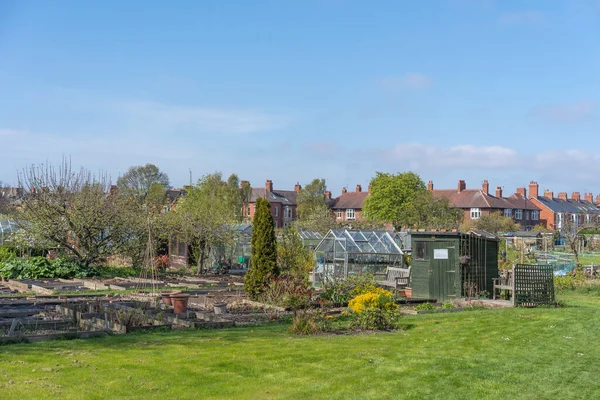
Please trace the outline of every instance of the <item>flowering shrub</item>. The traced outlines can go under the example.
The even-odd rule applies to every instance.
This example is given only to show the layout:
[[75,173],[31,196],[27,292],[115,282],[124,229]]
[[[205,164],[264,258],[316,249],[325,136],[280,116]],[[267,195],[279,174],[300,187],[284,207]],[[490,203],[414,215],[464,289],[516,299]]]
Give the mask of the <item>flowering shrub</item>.
[[392,329],[398,327],[398,323],[401,315],[397,306],[392,299],[392,293],[386,290],[379,288],[375,289],[355,297],[349,302],[349,308],[353,311],[351,319],[350,327],[355,329],[372,330],[377,330]]
[[330,331],[332,327],[332,321],[333,317],[324,313],[323,311],[317,309],[313,312],[307,311],[300,312],[295,315],[289,328],[289,332],[298,335],[312,335],[324,332]]
[[335,303],[346,303],[353,297],[375,290],[377,287],[373,275],[367,274],[361,274],[359,275],[353,275],[344,279],[334,277],[324,282],[323,286],[324,290],[321,296],[322,299],[331,301]]
[[377,288],[359,295],[350,300],[349,306],[355,313],[359,314],[368,309],[375,309],[388,310],[397,308],[396,304],[392,300],[392,293],[381,288]]

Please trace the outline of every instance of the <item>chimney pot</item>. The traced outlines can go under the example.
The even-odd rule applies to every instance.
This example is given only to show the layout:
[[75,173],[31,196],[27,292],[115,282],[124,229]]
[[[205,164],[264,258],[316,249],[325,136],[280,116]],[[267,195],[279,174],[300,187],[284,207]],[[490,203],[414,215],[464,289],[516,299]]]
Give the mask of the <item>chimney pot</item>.
[[482,190],[486,195],[489,194],[489,184],[488,180],[484,180],[482,186]]
[[539,186],[536,181],[531,181],[529,185],[529,190],[530,198],[538,198],[539,192]]
[[356,187],[356,192],[358,193],[362,192],[362,188],[360,184],[357,184]]
[[302,188],[302,186],[298,183],[297,183],[294,188],[294,190],[296,193],[300,192],[300,191]]
[[496,197],[498,198],[502,198],[502,187],[500,186],[499,185],[496,189]]
[[571,198],[572,200],[577,201],[581,201],[581,197],[580,192],[573,192]]
[[563,200],[567,200],[567,193],[565,192],[559,192],[558,197],[558,198]]
[[544,195],[545,198],[552,199],[554,198],[554,194],[553,192],[549,190],[545,190]]
[[516,193],[526,198],[527,196],[527,192],[526,188],[517,188]]
[[432,180],[430,180],[429,182],[428,180],[428,185],[427,187],[429,191],[433,191],[434,189],[434,185]]
[[459,180],[458,183],[458,191],[459,193],[466,189],[466,182],[463,180]]
[[584,199],[587,202],[593,203],[594,201],[593,194],[591,193],[586,193]]
[[348,188],[344,187],[342,189],[342,194],[346,194],[347,193],[347,189]]
[[267,180],[265,186],[265,190],[268,192],[273,192],[273,184],[272,180]]

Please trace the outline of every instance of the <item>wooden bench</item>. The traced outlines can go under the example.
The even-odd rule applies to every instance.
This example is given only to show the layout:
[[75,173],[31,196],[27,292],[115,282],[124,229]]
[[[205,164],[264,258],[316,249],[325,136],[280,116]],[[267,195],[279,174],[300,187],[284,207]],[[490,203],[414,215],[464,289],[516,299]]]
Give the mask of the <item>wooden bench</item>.
[[374,275],[382,277],[384,279],[376,281],[378,285],[395,288],[395,290],[408,287],[410,284],[410,278],[411,268],[388,267],[384,273],[376,274]]
[[497,290],[506,290],[511,292],[511,304],[515,305],[514,304],[515,298],[515,286],[513,270],[508,270],[505,277],[493,278],[493,300],[496,300],[496,296]]

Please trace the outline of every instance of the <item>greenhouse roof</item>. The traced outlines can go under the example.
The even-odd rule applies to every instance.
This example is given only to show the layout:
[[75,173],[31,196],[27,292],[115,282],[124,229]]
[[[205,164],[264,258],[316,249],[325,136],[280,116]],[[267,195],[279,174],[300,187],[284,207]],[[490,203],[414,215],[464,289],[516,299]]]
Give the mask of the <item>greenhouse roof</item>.
[[324,236],[318,232],[307,230],[301,230],[298,232],[302,240],[321,240]]
[[396,232],[392,232],[381,230],[357,230],[331,229],[321,241],[315,250],[317,252],[336,251],[334,252],[342,251],[348,253],[381,254],[404,254],[401,248],[402,238]]

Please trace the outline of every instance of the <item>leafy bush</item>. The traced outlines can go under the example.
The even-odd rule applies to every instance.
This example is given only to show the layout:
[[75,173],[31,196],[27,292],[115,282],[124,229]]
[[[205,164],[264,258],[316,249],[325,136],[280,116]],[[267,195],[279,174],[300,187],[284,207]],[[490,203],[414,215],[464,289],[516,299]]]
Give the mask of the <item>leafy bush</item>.
[[454,303],[453,305],[452,301],[448,300],[443,303],[441,308],[444,309],[451,309],[455,308]]
[[334,278],[323,283],[324,291],[321,295],[321,298],[325,300],[329,300],[335,303],[347,303],[351,298],[377,289],[377,287],[373,275],[367,274],[361,274],[359,275],[352,275],[345,279]]
[[300,278],[290,275],[275,277],[268,281],[267,285],[262,291],[260,298],[264,303],[292,309],[294,311],[308,306],[312,297],[312,291],[310,290],[306,281]]
[[312,335],[324,332],[330,331],[332,326],[331,321],[333,319],[331,316],[327,315],[320,310],[317,310],[313,312],[306,311],[298,313],[295,315],[288,330],[291,333],[299,335]]
[[577,268],[568,274],[563,276],[554,276],[554,282],[556,290],[559,291],[573,290],[584,285],[585,281],[585,271],[581,268]]
[[15,249],[11,247],[5,246],[0,246],[0,263],[3,263],[12,259],[16,257],[17,254]]
[[436,307],[432,304],[428,302],[424,302],[426,303],[422,303],[416,306],[415,306],[414,310],[419,311],[432,311],[436,309]]
[[29,279],[52,278],[80,278],[94,275],[95,272],[93,268],[81,264],[75,261],[64,259],[59,259],[52,261],[44,257],[32,257],[30,258],[13,258],[0,264],[0,276],[9,279]]

